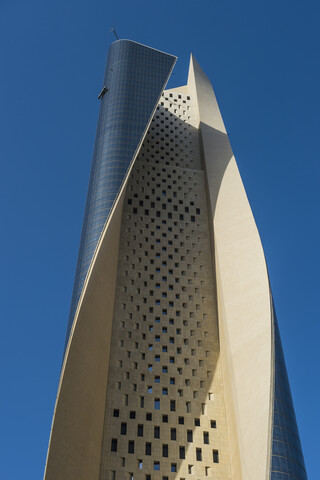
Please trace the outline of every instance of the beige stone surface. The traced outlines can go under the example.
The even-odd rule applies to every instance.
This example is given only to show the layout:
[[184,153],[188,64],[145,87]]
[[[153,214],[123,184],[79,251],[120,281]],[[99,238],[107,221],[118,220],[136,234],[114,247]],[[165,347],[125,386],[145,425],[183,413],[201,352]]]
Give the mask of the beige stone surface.
[[247,480],[265,480],[268,475],[268,468],[271,374],[271,318],[268,276],[262,246],[256,226],[229,142],[216,100],[210,83],[195,60],[191,58],[188,86],[191,94],[196,96],[199,110],[199,124],[201,132],[213,227],[217,283],[219,322],[227,410],[229,421],[230,444],[234,479],[241,478]]

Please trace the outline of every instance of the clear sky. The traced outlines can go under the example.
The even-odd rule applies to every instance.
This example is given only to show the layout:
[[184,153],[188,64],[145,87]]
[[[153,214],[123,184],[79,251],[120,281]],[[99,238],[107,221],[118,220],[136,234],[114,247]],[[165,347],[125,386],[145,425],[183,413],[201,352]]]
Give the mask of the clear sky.
[[320,243],[319,212],[319,117],[320,105],[319,28],[320,6],[317,1],[287,0],[136,1],[68,0],[0,0],[0,150],[1,166],[0,185],[1,203],[1,314],[2,330],[0,350],[1,373],[0,478],[4,480],[34,480],[42,478],[59,375],[91,161],[99,103],[96,97],[101,89],[107,50],[114,37],[108,30],[115,24],[119,37],[128,38],[179,56],[170,87],[186,84],[189,56],[191,51],[212,81],[259,230],[266,255],[309,480],[319,480],[319,395],[319,337],[319,247]]

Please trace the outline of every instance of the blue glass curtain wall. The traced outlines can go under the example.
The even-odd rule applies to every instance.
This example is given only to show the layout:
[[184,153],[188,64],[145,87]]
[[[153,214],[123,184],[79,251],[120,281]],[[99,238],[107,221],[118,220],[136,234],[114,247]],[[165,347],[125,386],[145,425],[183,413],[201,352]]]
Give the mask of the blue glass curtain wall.
[[307,476],[302,451],[291,394],[287,373],[279,330],[275,310],[273,305],[274,333],[274,393],[272,443],[271,472],[270,480],[307,480]]
[[65,344],[67,344],[74,316],[89,267],[100,236],[114,202],[116,198],[131,162],[147,127],[150,119],[172,70],[176,57],[128,40],[118,40],[111,45],[108,54],[103,85],[105,93],[101,97],[101,102],[86,205],[76,271]]

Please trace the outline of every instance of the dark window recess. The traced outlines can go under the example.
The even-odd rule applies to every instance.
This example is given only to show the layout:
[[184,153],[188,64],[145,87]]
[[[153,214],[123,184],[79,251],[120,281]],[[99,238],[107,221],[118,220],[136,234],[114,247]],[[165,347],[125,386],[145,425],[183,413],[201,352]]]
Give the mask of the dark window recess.
[[127,431],[127,423],[121,423],[121,435],[126,435]]
[[152,421],[152,414],[150,413],[146,413],[146,420],[148,421]]
[[146,442],[145,447],[145,454],[147,455],[151,455],[152,451],[152,446],[150,442]]
[[179,425],[180,424],[184,424],[184,417],[179,417],[178,420]]
[[159,426],[155,426],[154,429],[154,438],[160,438],[160,428]]
[[175,400],[171,400],[170,403],[170,411],[175,411],[176,409],[176,404]]
[[198,461],[202,461],[202,452],[201,448],[197,448],[196,451],[196,460]]
[[134,452],[134,441],[129,441],[128,444],[128,452],[129,454],[133,454]]
[[180,446],[179,449],[179,458],[181,459],[185,459],[185,448],[184,446]]
[[211,420],[211,428],[216,428],[216,420]]
[[113,416],[115,417],[119,417],[119,410],[118,409],[114,409],[113,412]]
[[176,428],[171,428],[171,440],[174,440],[175,442],[176,438]]
[[200,419],[199,418],[195,418],[195,426],[200,426]]
[[111,451],[116,452],[117,452],[117,439],[112,438],[111,443]]
[[130,419],[135,419],[136,417],[136,412],[134,411],[130,411]]
[[138,436],[142,437],[143,435],[143,426],[142,424],[138,424],[137,429],[137,436]]
[[162,418],[162,422],[164,423],[168,423],[168,415],[163,415]]
[[187,430],[187,441],[191,443],[192,441],[193,443],[193,434],[192,430]]
[[219,463],[219,455],[218,450],[213,450],[213,462],[215,463]]
[[164,457],[168,457],[168,446],[167,444],[163,444],[162,447],[162,456]]
[[203,432],[203,440],[204,444],[209,444],[209,433],[207,432]]

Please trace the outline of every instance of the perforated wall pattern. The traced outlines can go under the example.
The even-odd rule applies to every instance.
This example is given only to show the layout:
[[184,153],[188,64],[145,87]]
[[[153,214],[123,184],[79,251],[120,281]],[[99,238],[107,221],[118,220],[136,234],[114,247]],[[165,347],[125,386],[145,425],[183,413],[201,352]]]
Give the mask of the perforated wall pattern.
[[164,92],[140,151],[128,183],[123,213],[116,295],[113,324],[100,480],[144,480],[231,479],[221,368],[219,361],[219,346],[214,284],[208,228],[204,174],[202,170],[198,141],[198,131],[195,127],[190,97],[176,90]]

